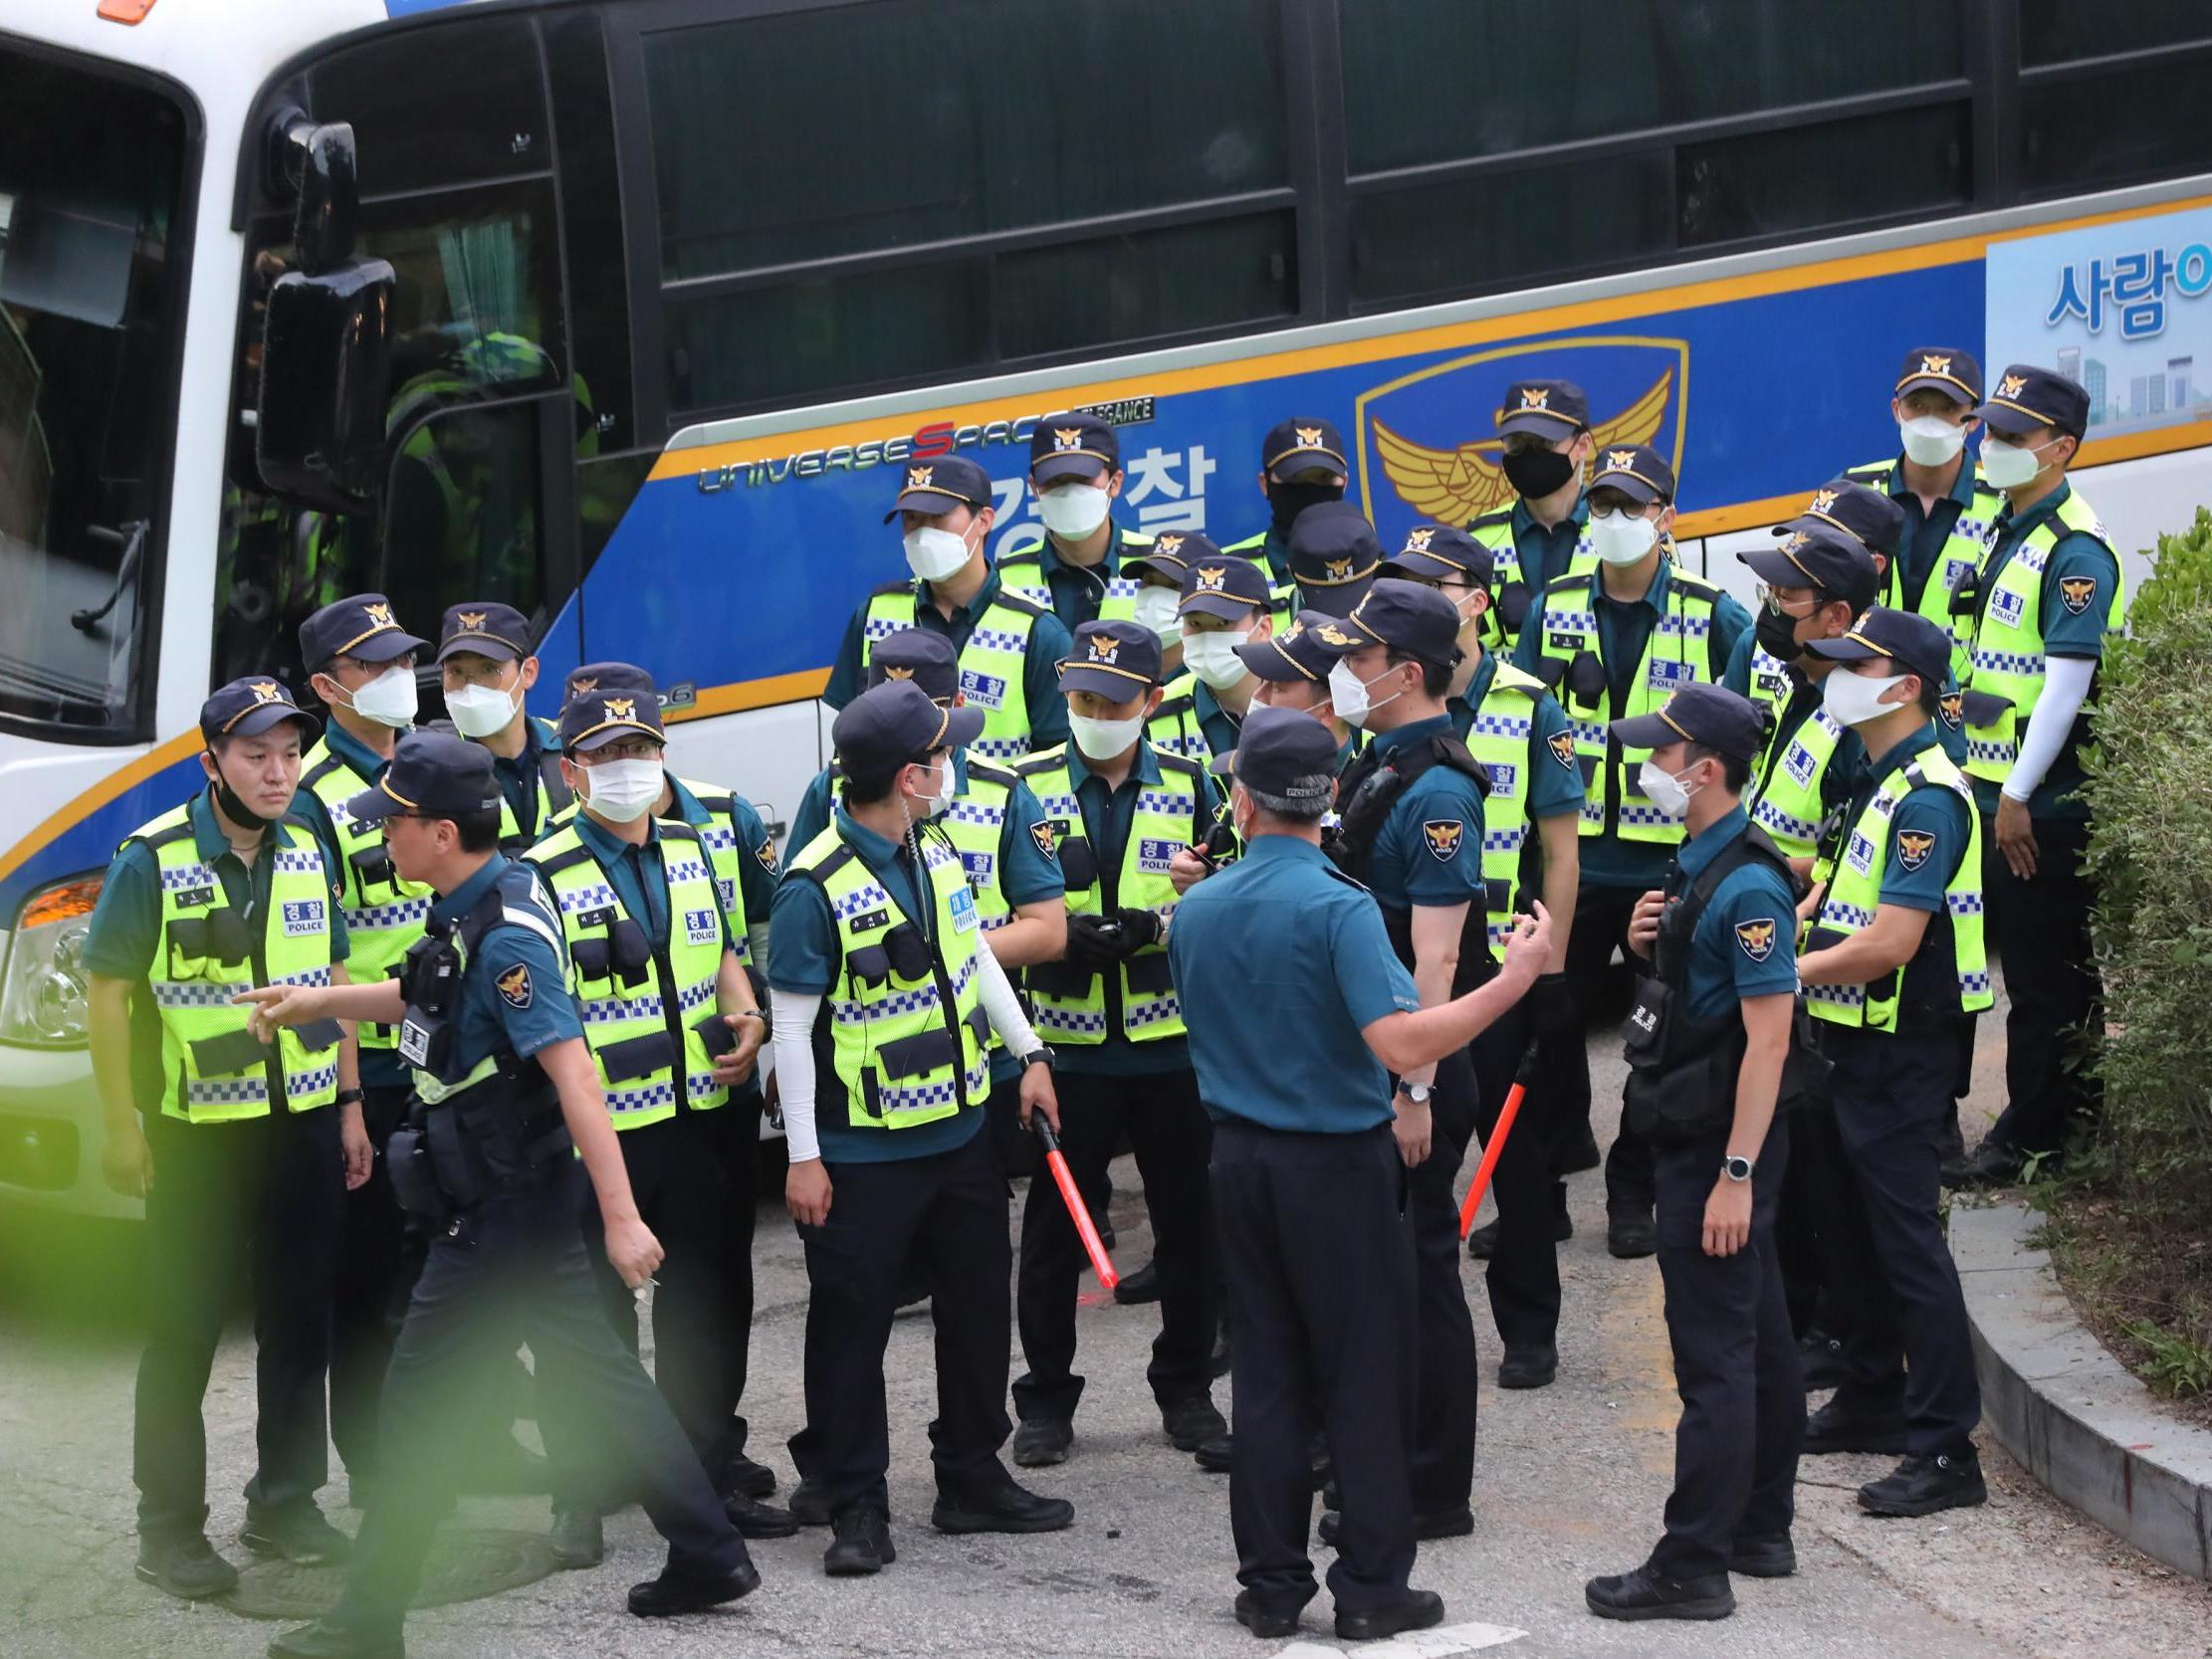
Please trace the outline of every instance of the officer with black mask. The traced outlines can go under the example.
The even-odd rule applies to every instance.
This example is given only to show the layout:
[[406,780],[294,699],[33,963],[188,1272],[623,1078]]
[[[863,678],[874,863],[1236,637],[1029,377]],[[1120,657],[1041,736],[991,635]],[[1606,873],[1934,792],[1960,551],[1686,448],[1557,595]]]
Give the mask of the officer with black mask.
[[1348,477],[1343,441],[1334,423],[1318,417],[1292,417],[1270,428],[1262,441],[1258,484],[1269,506],[1269,523],[1264,530],[1223,545],[1220,550],[1265,562],[1274,598],[1278,628],[1286,625],[1295,609],[1290,598],[1293,580],[1289,538],[1295,520],[1308,507],[1343,501]]

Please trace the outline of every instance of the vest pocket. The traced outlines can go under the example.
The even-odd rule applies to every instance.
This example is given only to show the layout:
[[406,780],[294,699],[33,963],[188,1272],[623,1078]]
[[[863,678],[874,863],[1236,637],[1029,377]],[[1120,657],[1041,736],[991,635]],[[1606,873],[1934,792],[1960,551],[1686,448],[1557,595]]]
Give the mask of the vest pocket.
[[882,1076],[894,1080],[925,1075],[958,1062],[951,1033],[939,1026],[912,1036],[881,1043],[876,1048],[878,1068]]
[[1164,951],[1130,957],[1122,964],[1127,986],[1132,993],[1149,995],[1165,993],[1174,990],[1171,961]]
[[294,1034],[303,1049],[311,1053],[320,1053],[335,1047],[342,1040],[342,1028],[336,1019],[324,1019],[308,1022],[296,1028]]
[[1097,977],[1095,971],[1064,961],[1037,962],[1023,970],[1025,984],[1031,991],[1058,998],[1079,998],[1088,995]]
[[665,1030],[604,1045],[595,1050],[607,1080],[618,1083],[645,1076],[672,1067],[676,1058],[674,1044]]
[[710,1060],[717,1060],[737,1047],[739,1039],[735,1031],[719,1011],[711,1011],[691,1027],[699,1037]]
[[248,1031],[243,1029],[215,1037],[192,1041],[189,1045],[194,1070],[202,1079],[241,1074],[260,1067],[270,1058],[270,1051]]
[[632,919],[625,918],[613,923],[608,932],[612,965],[626,987],[633,987],[644,979],[651,970],[652,952],[642,927]]
[[598,980],[608,977],[610,962],[610,948],[608,940],[602,936],[575,940],[570,947],[570,958],[580,978],[587,980]]

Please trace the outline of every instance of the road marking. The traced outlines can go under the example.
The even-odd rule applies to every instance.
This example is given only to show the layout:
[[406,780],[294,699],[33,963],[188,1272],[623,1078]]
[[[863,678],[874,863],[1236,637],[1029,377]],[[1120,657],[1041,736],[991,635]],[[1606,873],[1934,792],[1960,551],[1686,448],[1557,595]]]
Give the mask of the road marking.
[[1278,1650],[1273,1659],[1343,1659],[1346,1653],[1356,1653],[1360,1659],[1451,1659],[1457,1655],[1503,1645],[1526,1636],[1526,1630],[1475,1621],[1408,1633],[1385,1641],[1340,1648],[1323,1643],[1296,1641]]

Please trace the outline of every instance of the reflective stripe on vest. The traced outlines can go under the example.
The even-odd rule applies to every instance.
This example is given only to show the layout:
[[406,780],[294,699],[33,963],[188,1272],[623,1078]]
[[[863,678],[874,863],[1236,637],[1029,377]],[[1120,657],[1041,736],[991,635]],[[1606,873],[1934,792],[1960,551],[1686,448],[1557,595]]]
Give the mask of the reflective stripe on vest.
[[337,1087],[337,1045],[311,1051],[296,1029],[281,1029],[276,1049],[241,1069],[207,1070],[193,1047],[247,1033],[249,1011],[232,999],[254,984],[328,985],[331,981],[330,908],[333,901],[321,847],[310,831],[286,821],[277,825],[278,843],[262,853],[273,862],[260,941],[260,959],[218,960],[196,936],[212,919],[233,911],[216,869],[201,861],[187,804],[155,818],[128,839],[145,843],[154,854],[160,883],[161,937],[146,980],[162,1026],[162,1114],[193,1123],[233,1121],[268,1116],[275,1072],[289,1110],[300,1113],[332,1103]]
[[1002,928],[1013,919],[1002,885],[1003,835],[1010,793],[1017,780],[1013,772],[971,759],[967,767],[968,788],[931,822],[943,828],[959,856],[976,901],[983,929],[987,932]]
[[[1472,539],[1489,550],[1494,564],[1490,590],[1493,598],[1482,623],[1481,642],[1486,650],[1512,651],[1515,640],[1505,637],[1502,615],[1495,598],[1509,583],[1520,582],[1531,590],[1530,616],[1535,616],[1541,607],[1532,602],[1540,596],[1537,581],[1524,572],[1512,523],[1514,510],[1510,507],[1478,517],[1465,527]],[[1573,577],[1590,576],[1600,564],[1586,521],[1580,529],[1565,575]]]
[[1750,665],[1749,699],[1765,713],[1773,734],[1753,765],[1753,784],[1744,801],[1752,821],[1762,827],[1787,858],[1814,856],[1821,822],[1826,814],[1823,786],[1826,772],[1844,729],[1817,701],[1803,721],[1784,738],[1781,722],[1797,688],[1789,668],[1762,647],[1755,644]]
[[[824,1000],[834,1072],[847,1093],[847,1122],[856,1127],[896,1130],[941,1120],[983,1103],[991,1090],[979,970],[985,935],[960,856],[929,834],[920,838],[933,907],[932,970],[909,980],[886,962],[880,978],[867,978],[854,966],[857,952],[880,948],[888,930],[906,919],[868,865],[843,842],[834,820],[788,863],[785,880],[810,879],[821,887],[837,929],[841,956],[836,977]],[[949,1026],[937,969],[941,967],[954,1002]]]
[[1156,752],[1174,754],[1204,766],[1211,757],[1196,707],[1197,677],[1187,671],[1165,685],[1161,704],[1147,723],[1144,735]]
[[[2019,742],[2046,682],[2046,658],[2041,613],[2046,566],[2062,535],[2079,531],[2091,535],[2110,550],[2111,539],[2093,509],[2077,494],[2070,494],[2054,515],[2041,521],[2021,541],[1983,595],[1973,632],[1965,690],[2002,700],[2007,706],[1989,725],[1967,725],[1968,773],[2000,786],[2010,775]],[[2115,583],[2106,605],[2105,630],[2119,632],[2124,620],[2124,578]]]
[[[1007,760],[1029,749],[1030,714],[1026,707],[1024,673],[1028,646],[1039,611],[1019,595],[1009,596],[1002,587],[984,612],[959,655],[960,685],[967,705],[985,714],[985,725],[970,753]],[[864,671],[876,642],[916,623],[917,600],[913,584],[900,584],[872,595],[865,615],[861,662]]]
[[1539,762],[1531,754],[1534,704],[1546,694],[1541,681],[1500,660],[1463,739],[1469,751],[1490,773],[1490,789],[1484,801],[1481,867],[1487,890],[1487,933],[1492,949],[1501,949],[1512,933],[1514,900],[1529,826],[1528,804],[1531,767]]
[[[586,1041],[600,1076],[608,1113],[618,1131],[642,1127],[674,1117],[680,1103],[695,1111],[716,1109],[728,1101],[696,1024],[717,1013],[717,984],[724,947],[722,908],[696,830],[664,819],[657,825],[668,892],[668,934],[655,941],[643,919],[631,917],[572,822],[533,847],[526,861],[538,870],[557,908],[568,958],[568,988],[577,1001]],[[576,959],[578,947],[608,941],[616,923],[635,920],[653,951],[635,983],[625,983],[610,957],[594,977]],[[608,1050],[621,1043],[650,1041],[665,1038],[657,1066],[609,1060]]]
[[[304,759],[302,782],[324,806],[335,831],[343,885],[341,902],[348,937],[348,972],[360,984],[381,981],[423,933],[433,896],[430,886],[403,881],[389,865],[382,822],[360,825],[346,812],[346,802],[372,785],[331,750],[327,740],[319,740]],[[356,1029],[361,1050],[396,1048],[398,1026],[363,1020]],[[373,880],[364,879],[359,859],[386,872]]]
[[[1969,842],[1944,895],[1961,1012],[1990,1008],[1993,998],[1984,942],[1981,832],[1969,782],[1939,747],[1921,751],[1913,761],[1886,776],[1851,829],[1814,927],[1847,936],[1871,925],[1877,910],[1896,809],[1914,788],[1949,787],[1966,802]],[[1887,991],[1879,993],[1867,985],[1808,984],[1803,988],[1813,1016],[1845,1025],[1894,1031],[1904,969],[1885,976]]]
[[689,780],[678,780],[709,814],[707,823],[694,826],[712,870],[717,893],[729,925],[730,936],[741,965],[750,964],[751,958],[742,875],[745,860],[756,857],[756,849],[742,846],[736,825],[734,793]]
[[[1973,472],[1971,500],[1962,507],[1924,585],[1916,612],[1953,636],[1952,672],[1955,680],[1964,681],[1973,626],[1971,611],[1954,616],[1950,609],[1951,594],[1960,581],[1982,570],[1996,536],[1999,517],[2006,505],[2005,495],[1982,479],[1977,469]],[[1893,460],[1848,471],[1846,478],[1888,495],[1899,463]],[[1890,560],[1884,572],[1879,603],[1886,608],[1902,608],[1902,576],[1900,561]]]

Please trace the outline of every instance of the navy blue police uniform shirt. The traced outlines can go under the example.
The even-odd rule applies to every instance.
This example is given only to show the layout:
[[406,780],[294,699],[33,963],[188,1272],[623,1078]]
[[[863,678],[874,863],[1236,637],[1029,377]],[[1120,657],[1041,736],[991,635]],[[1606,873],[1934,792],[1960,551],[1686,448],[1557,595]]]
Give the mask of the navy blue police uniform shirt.
[[525,747],[513,758],[493,754],[494,777],[522,833],[538,839],[550,833],[553,825],[539,820],[538,809],[543,757],[550,752],[559,752],[558,734],[551,723],[536,716],[525,716]]
[[[1569,752],[1563,760],[1551,739],[1572,729],[1560,703],[1547,692],[1527,701],[1531,727],[1526,764],[1529,769],[1526,808],[1530,821],[1580,813],[1585,800],[1585,789],[1579,764]],[[1485,652],[1463,695],[1447,700],[1447,711],[1453,732],[1465,741],[1479,708],[1494,682],[1499,659],[1495,652]]]
[[1141,542],[1133,549],[1121,524],[1114,521],[1104,557],[1097,566],[1076,566],[1060,556],[1049,534],[1032,549],[1051,598],[1051,610],[1070,636],[1081,623],[1097,618],[1109,581],[1120,576],[1122,560],[1133,552],[1139,555],[1146,549]]
[[1951,491],[1935,500],[1931,511],[1924,510],[1920,498],[1905,481],[1902,455],[1893,463],[1885,492],[1904,514],[1899,569],[1901,608],[1917,611],[1926,587],[1962,513],[1974,501],[1975,467],[1972,458],[1962,454]]
[[[769,979],[772,989],[799,995],[827,996],[843,972],[843,951],[827,897],[816,882],[793,873],[779,883],[773,906]],[[977,1134],[985,1115],[982,1111],[964,1110],[944,1119],[895,1131],[843,1127],[840,1100],[844,1089],[829,1065],[816,1064],[817,1140],[825,1164],[906,1160],[946,1152],[966,1144]],[[887,892],[904,919],[918,927],[935,925],[934,915],[925,913],[916,876],[902,846],[859,824],[838,807],[832,819],[840,835]]]
[[[1486,907],[1480,855],[1484,831],[1483,795],[1474,780],[1447,765],[1435,764],[1402,791],[1376,837],[1369,867],[1370,886],[1377,901],[1392,910],[1471,904],[1478,912]],[[1439,715],[1371,736],[1371,742],[1383,762],[1438,734],[1450,734],[1450,716]]]
[[[1732,872],[1720,885],[1691,934],[1685,973],[1685,1017],[1692,1022],[1712,1021],[1733,1010],[1740,999],[1795,992],[1798,984],[1795,955],[1796,900],[1782,874],[1757,860]],[[1749,825],[1740,805],[1678,848],[1683,892]]]
[[1202,1101],[1216,1121],[1239,1121],[1297,1134],[1356,1134],[1389,1122],[1393,1115],[1390,1078],[1361,1035],[1365,1027],[1396,1012],[1415,1012],[1421,1004],[1411,974],[1398,958],[1372,896],[1336,871],[1317,847],[1294,837],[1264,834],[1247,844],[1241,860],[1193,887],[1178,907],[1167,943],[1190,1034],[1190,1050]]
[[529,917],[541,926],[518,920],[502,920],[484,932],[463,975],[453,1018],[455,1076],[464,1075],[491,1055],[509,1051],[524,1060],[562,1040],[583,1037],[580,1015],[569,988],[557,915],[541,879],[509,858],[497,854],[450,895],[433,902],[430,919],[442,923],[464,919],[496,885],[502,889],[505,917]]

